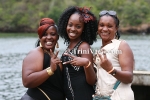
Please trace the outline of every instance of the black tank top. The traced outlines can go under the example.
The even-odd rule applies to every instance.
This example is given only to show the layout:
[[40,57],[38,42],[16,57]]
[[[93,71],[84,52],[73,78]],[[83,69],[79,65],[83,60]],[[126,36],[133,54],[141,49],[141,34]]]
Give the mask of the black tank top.
[[[53,75],[49,77],[46,81],[39,86],[38,87],[40,88],[48,95],[51,100],[65,100],[64,92],[63,90],[62,73],[59,66],[57,66],[57,68]],[[27,93],[30,96],[34,99],[37,100],[47,100],[47,99],[43,93],[37,88],[28,88]],[[50,56],[46,53],[44,53],[44,58],[43,69],[44,69],[50,66]]]
[[[86,77],[85,74],[84,69],[81,65],[81,67],[75,66],[70,65],[72,64],[64,64],[63,67],[63,73],[64,89],[66,97],[69,100],[92,100],[92,95],[94,94],[94,90],[93,86],[89,85],[86,81]],[[67,49],[66,49],[65,53],[66,52],[73,55],[78,56],[80,56],[76,53],[78,53],[78,48],[82,42],[81,40],[72,50],[71,49],[69,53]],[[72,59],[67,56],[62,55],[63,56],[61,58],[64,63],[67,59],[68,60]]]

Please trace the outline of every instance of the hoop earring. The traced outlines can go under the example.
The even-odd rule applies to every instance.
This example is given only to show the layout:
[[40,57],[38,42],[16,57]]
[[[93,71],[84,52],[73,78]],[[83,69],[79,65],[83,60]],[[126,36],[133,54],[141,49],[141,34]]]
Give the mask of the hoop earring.
[[42,49],[42,45],[40,41],[39,45]]
[[60,48],[59,47],[58,41],[55,46],[56,48]]

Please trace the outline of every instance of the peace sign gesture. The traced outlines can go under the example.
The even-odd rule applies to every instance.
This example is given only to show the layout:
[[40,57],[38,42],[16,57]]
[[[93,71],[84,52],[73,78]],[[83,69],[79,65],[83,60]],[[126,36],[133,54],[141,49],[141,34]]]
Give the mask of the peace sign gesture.
[[104,70],[109,71],[111,70],[113,66],[112,67],[112,63],[108,60],[106,53],[108,53],[104,50],[102,50],[102,53],[98,53],[97,55],[100,59],[101,60],[100,65]]
[[73,55],[67,54],[69,53],[65,53],[63,54],[71,58],[72,59],[63,63],[64,64],[68,64],[69,63],[74,66],[86,66],[88,64],[89,60],[87,58],[79,57]]
[[57,65],[59,65],[62,69],[61,60],[57,57],[59,52],[58,50],[55,54],[50,48],[50,56],[51,58],[50,65],[53,72],[57,69]]

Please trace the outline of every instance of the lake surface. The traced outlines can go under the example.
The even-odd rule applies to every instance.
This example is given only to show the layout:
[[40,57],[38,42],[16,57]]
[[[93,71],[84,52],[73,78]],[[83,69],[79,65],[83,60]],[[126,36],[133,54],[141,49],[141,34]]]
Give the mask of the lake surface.
[[[27,37],[25,38],[0,38],[0,100],[19,100],[21,97],[23,95],[27,89],[23,87],[22,82],[21,76],[22,66],[22,62],[24,58],[31,49],[35,48],[35,44],[37,40],[37,38],[31,37]],[[130,46],[134,54],[135,62],[135,70],[144,70],[150,71],[150,36],[137,36],[133,35],[129,36],[122,36],[121,39],[125,39]],[[60,52],[60,53],[59,57],[65,49],[67,47],[62,43],[64,43],[62,39],[60,38],[59,42],[60,48],[58,49]],[[92,45],[92,48],[97,48],[97,49],[101,46],[101,42],[100,38],[97,42]]]

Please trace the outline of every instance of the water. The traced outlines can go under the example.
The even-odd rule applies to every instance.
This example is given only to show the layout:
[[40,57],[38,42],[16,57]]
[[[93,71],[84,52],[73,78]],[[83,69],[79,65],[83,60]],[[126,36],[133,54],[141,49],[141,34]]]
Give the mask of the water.
[[[35,47],[35,43],[37,39],[38,38],[33,38],[29,37],[31,38],[0,38],[0,100],[19,100],[21,97],[25,92],[27,89],[23,87],[22,82],[21,75],[22,65],[22,61],[29,51]],[[122,39],[125,39],[130,46],[133,51],[135,60],[135,70],[145,70],[150,71],[150,49],[149,51],[150,45],[150,36],[122,36]],[[59,41],[60,48],[57,50],[61,50],[60,51],[59,57],[61,55],[63,51],[66,47],[63,43],[63,41],[61,38]],[[101,41],[99,40],[91,46],[93,47],[91,48],[99,48],[101,45]]]

